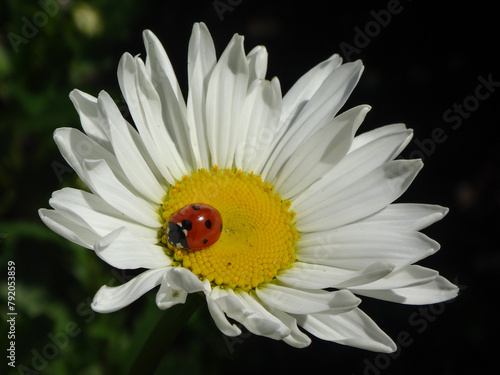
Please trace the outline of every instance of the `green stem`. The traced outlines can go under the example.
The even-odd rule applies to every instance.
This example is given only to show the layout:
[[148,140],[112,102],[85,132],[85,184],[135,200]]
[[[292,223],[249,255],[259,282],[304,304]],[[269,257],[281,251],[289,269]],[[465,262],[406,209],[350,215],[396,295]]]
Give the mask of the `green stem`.
[[197,294],[188,295],[187,301],[183,304],[174,306],[164,312],[164,313],[149,335],[132,365],[128,374],[133,375],[153,374],[158,366],[164,355],[179,333],[184,326],[203,301]]

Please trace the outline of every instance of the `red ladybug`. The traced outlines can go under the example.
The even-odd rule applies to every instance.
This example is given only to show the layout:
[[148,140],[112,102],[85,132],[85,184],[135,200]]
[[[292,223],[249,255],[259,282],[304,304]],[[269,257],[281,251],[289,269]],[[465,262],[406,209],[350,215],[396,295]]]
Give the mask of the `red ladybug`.
[[210,246],[218,240],[222,231],[222,218],[219,212],[214,208],[208,205],[195,203],[184,207],[173,214],[169,221],[167,229],[167,238],[169,243],[176,248],[187,248],[195,250],[202,249]]

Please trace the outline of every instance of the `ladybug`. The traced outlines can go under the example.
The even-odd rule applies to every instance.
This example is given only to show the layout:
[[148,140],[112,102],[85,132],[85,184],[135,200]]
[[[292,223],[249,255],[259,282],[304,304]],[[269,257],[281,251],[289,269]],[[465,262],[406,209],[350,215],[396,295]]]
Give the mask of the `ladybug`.
[[208,205],[195,203],[184,207],[173,214],[169,221],[167,229],[167,239],[170,244],[177,248],[186,248],[196,250],[202,249],[213,245],[220,237],[222,230],[222,218],[219,212],[214,208]]

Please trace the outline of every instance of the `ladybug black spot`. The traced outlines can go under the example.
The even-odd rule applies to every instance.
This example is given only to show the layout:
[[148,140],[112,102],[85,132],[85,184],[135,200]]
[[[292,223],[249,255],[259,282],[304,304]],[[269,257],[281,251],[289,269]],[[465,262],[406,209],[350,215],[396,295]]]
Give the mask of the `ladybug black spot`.
[[188,231],[190,231],[192,228],[192,224],[190,220],[186,219],[182,220],[182,229],[184,229]]
[[207,229],[211,229],[212,224],[210,220],[206,220],[205,223],[205,227],[206,225]]
[[194,205],[191,207],[195,210],[200,210],[200,206],[196,205]]
[[203,239],[203,244],[206,244],[208,241],[208,239]]

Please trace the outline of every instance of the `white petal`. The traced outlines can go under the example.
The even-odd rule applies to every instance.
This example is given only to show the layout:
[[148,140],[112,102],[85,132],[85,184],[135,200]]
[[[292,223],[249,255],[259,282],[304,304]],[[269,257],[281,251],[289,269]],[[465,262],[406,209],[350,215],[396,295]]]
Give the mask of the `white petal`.
[[350,310],[356,307],[362,301],[346,290],[332,292],[328,292],[323,290],[307,291],[274,284],[267,284],[262,288],[256,288],[256,295],[267,305],[271,307],[288,313],[305,314],[331,310],[337,312],[342,312]]
[[94,192],[104,199],[110,205],[127,216],[131,219],[150,227],[159,228],[161,224],[160,219],[155,207],[140,197],[134,194],[118,181],[105,161],[89,161],[85,160],[83,165],[86,178],[94,189]]
[[[151,80],[141,59],[136,58],[136,86],[139,103],[147,130],[151,135],[158,148],[163,154],[163,162],[174,177],[179,180],[192,169],[188,166],[191,161],[181,150],[182,142],[175,138],[172,130],[167,127],[169,126],[161,112],[167,110],[162,102],[162,98],[154,88],[154,84]],[[186,129],[185,119],[178,119],[183,125]],[[184,138],[187,136],[176,134],[180,138]],[[189,154],[192,147],[189,146]],[[175,103],[170,105],[175,107]]]
[[280,320],[270,313],[254,298],[245,292],[234,293],[232,289],[226,290],[227,296],[219,298],[216,301],[220,308],[225,312],[227,316],[241,323],[251,332],[255,334],[272,338],[276,340],[280,340],[287,336],[291,333],[290,329],[283,324]]
[[438,205],[418,204],[406,204],[401,203],[397,204],[391,204],[386,208],[362,220],[363,225],[367,226],[391,228],[392,229],[412,230],[419,231],[440,220],[448,213],[449,209]]
[[[137,72],[138,68],[135,60],[130,54],[125,53],[120,60],[118,71],[118,79],[122,93],[126,100],[130,112],[143,142],[154,164],[164,179],[170,183],[176,183],[172,175],[165,162],[165,152],[160,148],[161,144],[155,132],[156,128],[149,124],[139,99],[139,91],[137,87],[138,83]],[[157,106],[156,110],[161,111]]]
[[[389,135],[396,134],[403,132],[407,130],[405,124],[401,123],[392,124],[380,127],[356,136],[351,147],[350,152],[352,152],[363,146],[376,140],[380,138],[383,138]],[[399,154],[399,152],[396,153]]]
[[96,232],[85,227],[71,220],[59,212],[54,210],[40,209],[38,212],[41,219],[51,230],[70,241],[89,249],[93,249],[94,243],[98,241],[100,237]]
[[[211,315],[216,325],[222,333],[228,336],[232,337],[240,335],[241,331],[236,324],[232,324],[228,321],[223,309],[219,305],[216,300],[221,297],[220,293],[219,293],[221,289],[217,286],[207,296],[207,304]],[[221,298],[230,298],[225,292]]]
[[368,216],[384,208],[398,198],[409,186],[422,166],[422,162],[418,160],[399,160],[389,162],[371,172],[333,196],[323,195],[323,206],[308,215],[297,212],[297,229],[301,232],[312,232],[328,230],[348,224]]
[[94,311],[104,313],[108,313],[116,311],[130,304],[150,290],[161,283],[166,269],[164,268],[147,270],[126,283],[116,287],[102,286],[95,295],[91,306]]
[[298,115],[304,107],[314,95],[325,81],[330,74],[341,65],[342,60],[338,54],[334,54],[326,60],[320,63],[311,69],[298,80],[286,94],[283,99],[283,110],[281,120],[284,128],[287,129],[292,122]]
[[263,172],[263,178],[273,182],[279,174],[282,167],[295,150],[297,146],[294,140],[298,139],[305,140],[318,129],[331,121],[343,105],[356,85],[364,67],[358,60],[357,62],[345,64],[336,69],[329,75],[300,112],[277,146]]
[[194,23],[189,43],[188,58],[188,76],[189,82],[187,106],[187,113],[186,117],[190,132],[191,140],[193,144],[193,151],[197,168],[204,168],[208,169],[210,166],[210,157],[208,147],[206,129],[206,94],[210,75],[216,63],[216,57],[214,44],[208,29],[204,23]]
[[154,268],[166,267],[171,264],[170,258],[166,256],[163,247],[146,242],[135,236],[125,227],[121,227],[104,237],[94,245],[94,249],[97,255],[106,262],[114,267],[121,269]]
[[[157,87],[168,86],[178,102],[183,102],[182,92],[179,85],[173,68],[167,54],[158,38],[149,30],[145,30],[143,33],[143,39],[145,46],[147,55],[146,66],[151,75],[157,78],[155,85]],[[158,93],[162,93],[160,89]]]
[[434,270],[417,265],[410,265],[410,266],[400,269],[391,273],[383,278],[367,284],[356,286],[350,290],[376,290],[400,288],[423,284],[425,284],[435,279],[439,276],[438,272]]
[[268,117],[267,120],[262,119],[260,125],[255,127],[254,132],[259,137],[258,147],[255,148],[256,152],[253,159],[247,162],[247,170],[252,170],[256,173],[261,173],[270,156],[273,151],[276,139],[280,130],[279,125],[279,118],[282,107],[282,98],[280,82],[276,76],[271,80],[272,92],[263,99],[268,103],[268,107],[272,109],[272,113],[267,113]]
[[358,271],[349,270],[327,266],[299,262],[295,262],[293,267],[283,271],[276,278],[284,284],[295,288],[308,289],[323,289],[333,287],[338,289],[353,286],[366,284],[384,277],[393,271],[394,266],[390,264],[378,262]]
[[146,66],[148,74],[161,102],[161,112],[159,113],[163,119],[163,123],[167,130],[183,160],[188,167],[188,172],[192,169],[193,161],[193,154],[186,119],[186,105],[172,66],[166,53],[157,37],[150,30],[144,30],[143,37],[147,53]]
[[[293,199],[292,209],[300,215],[313,212],[324,205],[325,197],[332,196],[338,193],[372,171],[376,168],[393,159],[399,154],[400,148],[410,141],[412,134],[411,130],[404,129],[396,131],[394,126],[394,132],[375,139],[363,146],[358,148],[355,152],[350,151],[345,158],[319,180],[314,183],[301,194]],[[355,141],[359,136],[354,138]]]
[[384,228],[365,228],[362,222],[355,224],[349,225],[329,231],[316,233],[304,234],[297,244],[299,249],[296,253],[297,258],[303,262],[325,265],[353,270],[357,270],[368,266],[378,261],[390,263],[399,268],[413,263],[435,253],[440,248],[439,244],[421,233],[414,231],[395,230]]
[[83,163],[84,160],[104,160],[110,167],[117,179],[128,187],[132,187],[129,180],[123,172],[114,154],[108,151],[99,144],[81,132],[73,128],[57,128],[54,133],[54,139],[63,157],[88,187],[93,191],[93,187],[84,172]]
[[[339,55],[334,55],[317,65],[300,78],[293,86],[283,98],[282,105],[282,109],[279,123],[274,136],[268,149],[272,151],[279,147],[284,146],[282,139],[285,132],[289,129],[290,125],[308,102],[331,72],[339,67],[342,61]],[[265,155],[264,161],[271,160],[267,164],[265,169],[262,173],[263,180],[266,180],[268,171],[279,153],[270,153]],[[265,165],[261,165],[258,169],[261,170]]]
[[175,288],[182,289],[190,293],[203,292],[208,293],[210,289],[208,285],[200,280],[194,273],[189,270],[185,268],[179,267],[174,267],[169,269],[165,276],[171,286]]
[[396,351],[397,347],[393,341],[363,312],[358,308],[342,314],[335,314],[321,313],[306,315],[300,315],[296,316],[299,325],[314,335],[324,340],[331,341],[341,344],[377,352],[383,352],[388,353]]
[[105,131],[112,144],[114,152],[121,167],[134,187],[145,197],[149,199],[153,202],[160,203],[165,191],[156,178],[150,169],[140,150],[145,148],[137,133],[123,118],[116,105],[108,94],[104,91],[99,94],[98,103],[98,112]]
[[156,295],[156,303],[159,308],[163,310],[167,309],[177,304],[183,304],[187,300],[188,292],[183,289],[179,288],[175,288],[169,283],[168,279],[165,274],[159,289]]
[[97,109],[97,98],[90,95],[79,90],[76,89],[71,92],[69,96],[79,114],[81,123],[84,130],[87,135],[107,150],[112,152],[112,147],[106,135],[101,126]]
[[58,211],[72,220],[92,230],[100,236],[104,236],[118,228],[122,227],[126,227],[131,233],[145,241],[155,244],[158,242],[158,228],[151,228],[140,224],[128,218],[104,201],[101,197],[81,190],[69,188],[63,188],[62,190],[56,191],[52,194],[49,204]]
[[378,290],[377,289],[369,290],[365,289],[353,290],[353,292],[370,297],[404,304],[415,305],[433,304],[449,300],[455,298],[459,291],[458,287],[453,284],[446,279],[440,276],[439,276],[426,283],[398,288]]
[[306,335],[298,328],[296,319],[290,315],[277,309],[274,309],[270,312],[277,318],[285,325],[290,328],[291,332],[288,336],[284,337],[282,340],[293,347],[300,348],[308,347],[311,343],[311,339]]
[[249,52],[247,56],[249,67],[249,85],[251,85],[254,80],[258,80],[265,79],[267,68],[268,54],[266,48],[263,46],[257,46]]
[[232,166],[235,148],[235,140],[238,133],[238,120],[242,110],[247,91],[249,70],[243,46],[243,37],[235,34],[221,56],[211,75],[208,86],[206,105],[207,125],[207,138],[213,163],[222,168],[227,168]]
[[263,154],[265,154],[278,125],[281,100],[281,94],[278,83],[261,80],[254,82],[246,99],[240,119],[239,123],[240,129],[238,133],[235,160],[235,164],[238,169],[259,173],[256,169],[257,165],[262,164],[260,160]]
[[361,124],[370,109],[370,106],[358,106],[347,111],[331,120],[331,121],[311,135],[307,140],[303,142],[299,139],[291,138],[290,143],[296,149],[284,165],[274,185],[284,199],[288,199],[301,192],[331,169],[342,160],[347,153],[349,149],[355,133]]

